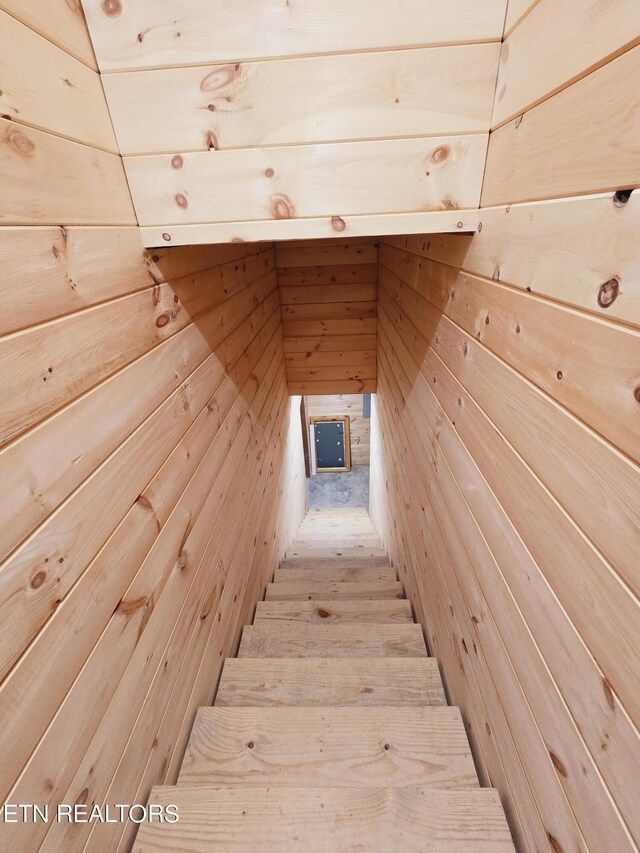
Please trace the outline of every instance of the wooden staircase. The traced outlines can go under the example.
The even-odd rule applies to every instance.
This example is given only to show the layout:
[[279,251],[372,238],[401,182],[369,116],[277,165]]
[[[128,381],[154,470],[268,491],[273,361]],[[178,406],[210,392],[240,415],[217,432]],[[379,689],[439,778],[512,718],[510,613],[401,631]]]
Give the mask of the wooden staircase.
[[467,851],[471,853],[514,851],[506,821],[496,790],[480,788],[459,709],[447,705],[436,660],[427,656],[423,635],[365,510],[312,510],[257,608],[253,624],[244,629],[237,658],[226,660],[214,706],[199,709],[176,786],[155,787],[149,802],[178,805],[179,822],[142,824],[133,850],[140,851],[381,851]]

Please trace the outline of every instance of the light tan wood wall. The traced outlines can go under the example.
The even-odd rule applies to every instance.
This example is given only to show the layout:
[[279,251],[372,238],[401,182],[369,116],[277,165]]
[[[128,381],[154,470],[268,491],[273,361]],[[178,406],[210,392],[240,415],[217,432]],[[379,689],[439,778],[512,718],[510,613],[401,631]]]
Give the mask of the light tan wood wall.
[[[3,96],[10,99],[14,119],[6,124],[17,147],[2,146],[0,254],[0,391],[0,698],[2,766],[0,773],[2,800],[39,804],[145,802],[151,784],[174,781],[196,707],[210,702],[224,655],[233,654],[241,628],[301,518],[305,502],[298,400],[288,398],[274,250],[270,245],[172,248],[149,254],[142,249],[119,156],[98,147],[109,123],[96,72],[87,64],[86,43],[61,37],[59,17],[49,23],[41,6],[3,4],[13,15],[0,13],[3,32],[11,32],[12,68],[3,68]],[[134,824],[2,823],[1,849],[127,850],[131,845]],[[70,80],[59,87],[51,63]],[[74,169],[75,183],[63,183],[66,166]],[[37,34],[13,17],[14,11],[39,30]]]
[[440,0],[356,0],[346,5],[340,0],[325,2],[320,13],[315,0],[284,3],[279,0],[196,0],[179,8],[169,0],[83,0],[145,244],[343,236],[400,232],[394,224],[398,216],[407,230],[426,229],[431,215],[434,229],[456,230],[474,225],[467,211],[478,207],[506,0],[459,0],[454,4]]
[[276,244],[276,258],[284,334],[288,387],[292,394],[368,393],[376,390],[376,315],[378,246],[374,238],[356,238],[352,240],[318,240],[283,242]]
[[[440,658],[451,699],[461,706],[483,779],[499,788],[520,850],[635,850],[640,838],[638,809],[640,626],[638,557],[640,490],[640,305],[638,236],[640,197],[614,203],[613,190],[639,186],[640,99],[634,76],[640,30],[636,4],[544,1],[518,4],[503,51],[478,233],[472,237],[439,235],[381,240],[378,315],[378,390],[372,424],[372,514],[427,631],[432,651]],[[575,37],[567,46],[565,25],[570,19]]]
[[306,397],[308,417],[343,416],[350,416],[351,457],[352,465],[368,465],[370,457],[370,420],[363,417],[363,394],[335,394],[333,395],[312,395]]

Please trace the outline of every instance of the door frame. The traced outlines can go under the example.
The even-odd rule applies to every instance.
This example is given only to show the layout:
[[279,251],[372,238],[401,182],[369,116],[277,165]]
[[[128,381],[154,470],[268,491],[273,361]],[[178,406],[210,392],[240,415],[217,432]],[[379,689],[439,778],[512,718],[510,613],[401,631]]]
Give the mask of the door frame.
[[318,422],[343,422],[344,444],[344,467],[316,468],[316,473],[326,473],[347,472],[351,471],[350,429],[350,416],[346,415],[344,416],[314,416],[310,418],[310,423],[314,429],[314,438],[315,436],[315,424]]

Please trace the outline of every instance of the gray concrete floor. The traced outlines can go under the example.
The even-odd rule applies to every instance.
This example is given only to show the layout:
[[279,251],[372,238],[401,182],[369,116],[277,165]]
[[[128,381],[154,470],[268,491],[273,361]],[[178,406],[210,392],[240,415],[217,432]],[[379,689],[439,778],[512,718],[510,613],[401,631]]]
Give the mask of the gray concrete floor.
[[369,466],[354,466],[350,472],[330,473],[322,473],[311,477],[307,480],[308,496],[308,504],[310,509],[361,507],[369,508]]

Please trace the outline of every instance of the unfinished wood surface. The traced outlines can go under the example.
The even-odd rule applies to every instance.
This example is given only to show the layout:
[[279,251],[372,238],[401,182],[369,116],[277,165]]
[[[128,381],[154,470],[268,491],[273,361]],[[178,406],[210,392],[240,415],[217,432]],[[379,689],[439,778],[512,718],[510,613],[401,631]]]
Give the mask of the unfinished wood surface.
[[372,568],[364,567],[336,568],[327,565],[326,567],[313,569],[305,568],[298,569],[294,568],[277,568],[274,577],[274,582],[292,582],[308,580],[312,582],[359,582],[394,581],[398,578],[396,572],[392,567]]
[[347,11],[338,0],[328,0],[320,14],[311,0],[305,0],[294,7],[287,7],[275,1],[243,0],[231,11],[222,0],[177,9],[167,0],[143,0],[122,14],[119,8],[104,7],[100,0],[88,0],[84,5],[88,23],[102,71],[138,68],[155,68],[271,57],[486,41],[500,41],[506,0],[487,0],[480,5],[467,0],[453,7],[442,0],[403,0],[392,8],[380,0],[354,0]]
[[[0,7],[30,28],[92,68],[97,69],[95,58],[82,7],[80,0],[72,0],[62,3],[50,3],[39,0],[2,0]],[[37,60],[37,56],[28,58]]]
[[[524,112],[610,60],[640,40],[640,8],[634,0],[618,0],[604,3],[599,0],[572,0],[560,3],[555,0],[539,0],[502,45],[492,122],[493,128]],[[566,33],[571,31],[571,42],[567,44]]]
[[361,622],[404,623],[413,621],[411,606],[407,600],[326,600],[290,602],[284,601],[258,602],[254,620],[255,624],[266,621],[272,622],[277,621],[313,624],[327,624]]
[[402,212],[478,207],[482,169],[486,148],[486,137],[482,135],[444,136],[425,139],[407,139],[221,151],[212,157],[210,152],[186,153],[178,157],[166,155],[130,157],[124,160],[139,223],[143,226],[218,221],[234,221]]
[[458,272],[437,262],[421,261],[414,256],[383,248],[381,256],[382,275],[386,287],[406,312],[418,311],[421,321],[434,328],[443,314],[495,353],[633,459],[640,460],[640,446],[635,425],[639,404],[634,393],[640,379],[637,358],[640,342],[638,331],[590,317],[495,282]]
[[[318,383],[338,383],[354,386],[352,391],[360,391],[364,382],[375,386],[376,370],[375,337],[359,326],[365,319],[375,324],[377,292],[377,244],[373,239],[348,241],[284,242],[276,246],[276,258],[285,343],[294,335],[297,342],[294,350],[286,353],[287,376],[293,393],[311,393],[319,388]],[[352,332],[342,350],[342,342],[336,341],[332,352],[316,353],[317,342],[310,334],[306,351],[300,351],[301,331],[300,324],[309,323],[332,330],[335,323],[340,322],[342,331]],[[360,401],[360,417],[354,419],[355,455],[354,464],[366,464],[364,448],[359,447],[367,428],[361,418],[362,406]],[[352,414],[344,410],[343,400],[362,400],[361,395],[330,395],[326,401],[340,402],[340,406],[329,414],[337,415]],[[322,399],[311,396],[309,417],[325,414],[313,401]],[[364,342],[354,349],[360,336]]]
[[[382,245],[378,314],[378,392],[374,402],[371,504],[374,519],[445,675],[450,696],[460,704],[481,770],[501,792],[518,849],[636,849],[640,835],[637,812],[638,702],[634,691],[638,618],[637,537],[638,442],[632,428],[637,416],[637,268],[635,228],[638,146],[637,96],[631,85],[638,59],[637,31],[620,25],[616,16],[624,4],[513,3],[501,82],[512,101],[511,118],[491,135],[479,228],[474,237],[406,236]],[[567,14],[575,41],[558,48],[559,21]],[[581,373],[579,400],[562,383]]]
[[[123,155],[209,149],[210,134],[215,134],[219,149],[358,139],[488,131],[489,127],[499,46],[494,43],[423,49],[346,54],[288,60],[190,67],[105,75],[103,79]],[[424,78],[436,81],[436,85],[424,87]]]
[[0,223],[16,225],[61,224],[70,225],[81,224],[118,225],[135,224],[135,217],[120,157],[0,118],[0,138],[4,143],[0,148],[0,178],[4,187],[0,202]]
[[636,326],[640,325],[640,287],[638,283],[639,258],[636,248],[636,236],[640,223],[640,194],[632,193],[625,204],[616,204],[612,194],[485,208],[481,212],[482,229],[474,235],[430,235],[389,238],[388,243],[425,257],[430,257],[454,267],[464,266],[466,271],[612,319]]
[[169,243],[174,246],[199,244],[247,242],[263,240],[275,241],[311,238],[331,239],[338,233],[348,237],[396,234],[417,234],[441,232],[474,232],[478,223],[478,210],[444,210],[412,213],[368,214],[357,216],[334,216],[300,219],[277,219],[183,225],[174,223],[158,226],[143,227],[139,230],[145,247],[162,247]]
[[10,15],[0,11],[0,37],[3,43],[3,50],[0,56],[0,75],[3,81],[0,96],[0,113],[7,117],[43,130],[116,153],[118,150],[107,105],[98,74],[60,48],[56,46]]
[[640,186],[640,119],[637,108],[630,106],[629,81],[637,79],[640,69],[640,45],[620,56],[492,133],[488,150],[482,197],[482,207],[510,203],[603,192]]
[[238,657],[325,657],[329,658],[360,657],[418,657],[427,655],[420,625],[340,625],[330,626],[275,624],[262,624],[244,626]]
[[385,853],[392,848],[427,853],[451,853],[468,850],[477,853],[500,853],[514,850],[497,793],[490,790],[443,791],[424,789],[292,789],[271,787],[238,789],[202,786],[153,788],[150,802],[160,804],[177,803],[181,818],[176,824],[150,823],[142,825],[133,849],[138,853],[162,850],[251,850],[281,851],[284,837],[290,850],[310,852],[332,849],[336,841],[335,826],[339,822],[340,847],[344,852],[366,849],[375,853]]
[[355,558],[339,557],[325,558],[327,557],[309,558],[290,558],[284,557],[279,564],[281,568],[310,568],[308,569],[321,568],[329,564],[336,568],[365,567],[371,567],[375,568],[382,567],[389,565],[389,558],[385,555],[376,557],[359,557]]
[[[108,300],[149,287],[156,280],[151,270],[143,261],[143,251],[138,232],[135,227],[117,228],[84,227],[74,228],[53,226],[25,228],[0,227],[0,260],[3,272],[0,282],[0,295],[6,310],[0,317],[0,333],[5,334],[77,311]],[[158,281],[167,280],[159,274]]]
[[215,708],[199,708],[178,780],[178,785],[204,784],[215,785],[265,785],[299,787],[376,787],[470,788],[478,785],[466,733],[457,708]]
[[[226,660],[215,700],[215,706],[263,707],[274,706],[302,706],[339,707],[445,705],[446,701],[437,663],[433,658],[285,659],[259,659],[244,658]],[[334,599],[333,606],[340,604]]]

